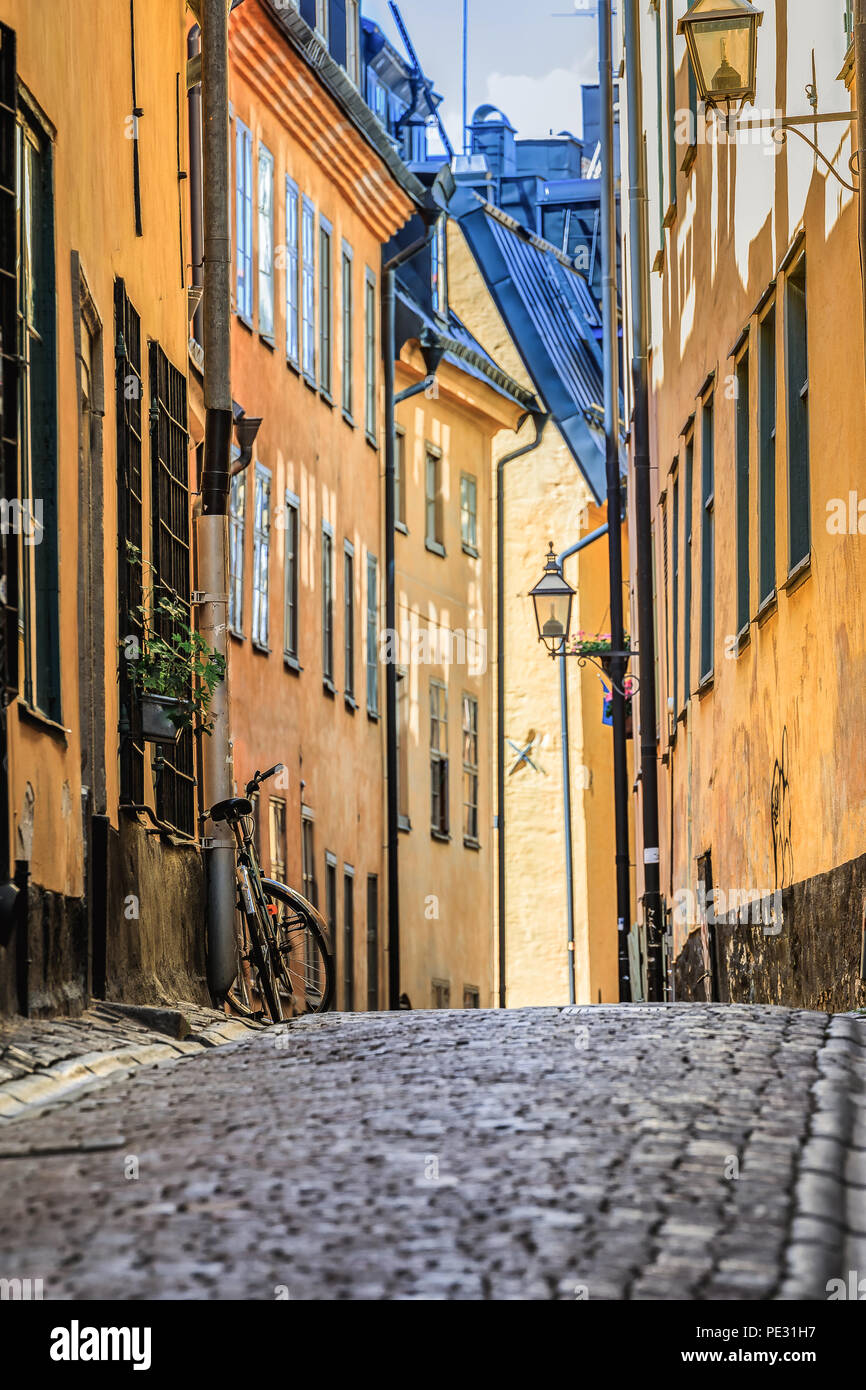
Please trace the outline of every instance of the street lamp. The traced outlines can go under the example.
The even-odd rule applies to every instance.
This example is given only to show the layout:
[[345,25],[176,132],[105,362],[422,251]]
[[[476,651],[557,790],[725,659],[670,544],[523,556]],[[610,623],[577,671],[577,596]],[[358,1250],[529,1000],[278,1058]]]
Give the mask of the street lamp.
[[685,37],[700,100],[711,108],[725,103],[729,110],[732,102],[754,100],[756,87],[757,29],[764,15],[747,0],[694,0],[686,15],[679,22],[677,31]]
[[575,590],[565,581],[551,541],[542,578],[531,591],[539,636],[553,657],[563,653],[570,627],[572,606]]

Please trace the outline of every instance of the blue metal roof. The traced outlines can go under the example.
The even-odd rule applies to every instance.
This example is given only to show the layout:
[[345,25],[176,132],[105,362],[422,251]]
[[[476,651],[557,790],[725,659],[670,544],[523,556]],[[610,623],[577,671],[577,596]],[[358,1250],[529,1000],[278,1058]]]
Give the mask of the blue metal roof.
[[599,312],[588,286],[566,257],[465,186],[459,187],[450,205],[450,213],[459,221],[474,257],[537,392],[569,448],[597,504],[606,496],[604,441],[594,422],[604,399],[603,358],[593,330],[599,326]]

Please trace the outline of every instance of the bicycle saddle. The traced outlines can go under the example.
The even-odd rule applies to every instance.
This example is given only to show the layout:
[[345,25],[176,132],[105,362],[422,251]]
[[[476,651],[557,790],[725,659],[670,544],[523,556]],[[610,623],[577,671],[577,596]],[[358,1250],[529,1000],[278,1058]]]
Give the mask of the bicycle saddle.
[[210,810],[209,815],[214,822],[238,822],[242,817],[252,815],[254,810],[252,802],[248,798],[242,797],[232,797],[216,803]]

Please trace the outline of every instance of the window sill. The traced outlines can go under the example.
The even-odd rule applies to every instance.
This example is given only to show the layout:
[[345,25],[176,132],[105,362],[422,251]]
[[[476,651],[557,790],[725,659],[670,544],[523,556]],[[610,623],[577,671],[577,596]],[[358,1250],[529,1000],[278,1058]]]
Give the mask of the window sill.
[[698,698],[702,700],[707,695],[712,692],[714,685],[714,672],[710,671],[701,678],[697,691]]
[[759,607],[755,616],[755,620],[760,628],[768,619],[777,609],[778,604],[777,593],[775,587],[770,594],[763,600]]
[[299,675],[303,670],[296,656],[284,651],[284,664],[286,668],[294,673]]
[[318,395],[319,393],[319,387],[317,381],[309,376],[305,371],[302,374],[305,385],[314,393]]
[[300,362],[287,355],[286,360],[286,365],[295,375],[301,375]]
[[412,829],[412,826],[410,818],[405,816],[398,816],[398,830],[404,833],[410,833]]
[[356,423],[350,411],[344,407],[342,410],[342,417],[345,423],[353,430],[357,428]]
[[333,410],[335,407],[335,402],[329,391],[323,387],[319,387],[319,393],[320,397],[329,408]]
[[260,332],[258,334],[260,342],[272,352],[275,352],[275,340],[272,335]]
[[365,429],[365,438],[368,445],[377,452],[379,451],[379,444],[377,438],[369,430]]
[[337,688],[328,677],[323,677],[323,690],[332,699],[336,697],[337,693]]
[[378,711],[371,709],[368,705],[366,712],[368,720],[374,723],[380,723],[380,716]]
[[462,547],[463,553],[472,558],[476,559],[480,558],[480,554],[477,548],[469,543],[463,542]]
[[737,659],[742,653],[751,644],[751,624],[747,621],[738,633],[736,640],[737,644],[736,655]]
[[16,701],[19,717],[27,723],[30,723],[66,744],[68,740],[68,735],[71,731],[66,729],[63,725],[54,720],[35,707],[25,703],[21,697]]
[[677,221],[678,213],[678,207],[675,198],[668,207],[663,220],[663,225],[667,230]]
[[409,533],[408,527],[405,522],[397,520],[399,521],[395,521],[395,530],[408,537]]
[[239,642],[243,642],[246,640],[246,636],[241,630],[230,628],[229,631],[229,635],[235,640]]
[[697,155],[698,146],[695,144],[688,147],[681,163],[680,169],[683,174],[688,175],[695,162]]
[[464,848],[477,852],[481,850],[482,846],[479,840],[464,836],[463,842]]
[[265,656],[271,655],[271,648],[265,643],[263,643],[254,639],[251,644],[253,650]]
[[651,273],[656,274],[660,274],[664,271],[666,256],[665,248],[661,247],[657,253],[653,261],[651,269]]
[[449,832],[445,832],[432,828],[431,829],[431,837],[432,839],[442,843],[450,843],[452,838]]
[[789,595],[797,590],[811,574],[811,552],[790,570],[782,586]]
[[357,702],[350,693],[346,692],[344,695],[344,703],[348,711],[354,716],[359,707]]
[[446,558],[446,551],[444,545],[437,541],[426,539],[425,544],[426,550],[442,558]]
[[238,310],[236,310],[235,316],[238,322],[242,325],[252,334],[255,332],[253,322]]

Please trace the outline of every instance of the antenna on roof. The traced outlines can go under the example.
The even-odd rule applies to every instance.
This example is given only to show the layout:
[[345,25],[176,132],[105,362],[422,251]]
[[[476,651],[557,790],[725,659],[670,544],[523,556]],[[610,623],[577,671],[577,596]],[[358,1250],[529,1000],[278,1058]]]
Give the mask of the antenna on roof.
[[389,6],[400,36],[415,70],[417,78],[424,90],[438,127],[441,140],[449,160],[454,159],[454,150],[438,111],[438,105],[434,100],[434,96],[432,82],[425,76],[415,49],[395,0],[389,0]]

